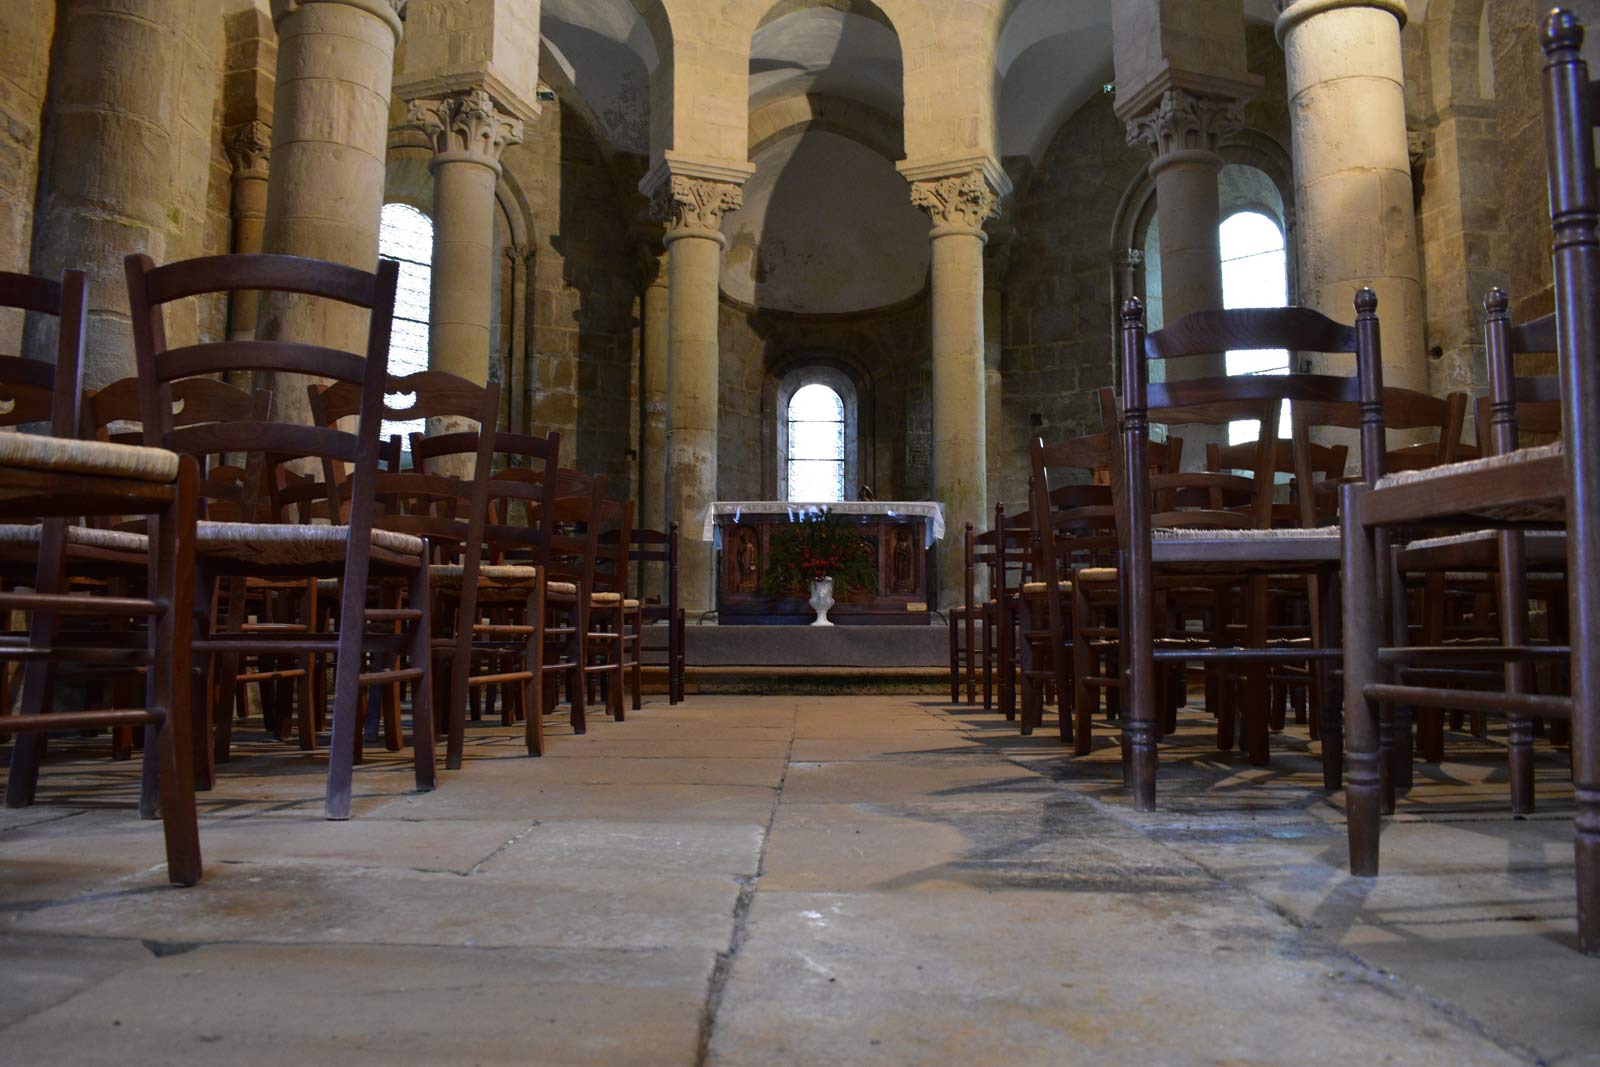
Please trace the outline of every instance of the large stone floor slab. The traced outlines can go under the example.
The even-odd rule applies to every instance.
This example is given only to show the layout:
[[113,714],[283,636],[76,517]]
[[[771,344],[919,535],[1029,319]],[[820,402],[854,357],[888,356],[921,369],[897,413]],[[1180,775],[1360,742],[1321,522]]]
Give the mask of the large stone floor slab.
[[1447,764],[1425,768],[1383,833],[1384,876],[1371,882],[1346,875],[1342,798],[1322,792],[1316,747],[1292,724],[1263,768],[1216,749],[1208,716],[1190,709],[1162,752],[1159,812],[1133,813],[1121,785],[1114,726],[1100,722],[1092,755],[1073,759],[1048,725],[1028,738],[998,715],[916,696],[699,697],[677,708],[656,700],[618,724],[596,714],[582,737],[552,716],[546,759],[523,755],[520,729],[489,721],[469,728],[465,767],[425,795],[413,791],[407,753],[371,751],[356,777],[355,819],[336,824],[320,818],[324,761],[242,732],[236,757],[200,801],[206,881],[185,891],[166,884],[159,826],[135,818],[137,765],[107,762],[102,741],[55,744],[35,807],[0,814],[0,1062],[163,1063],[188,1056],[229,1063],[303,1062],[697,1066],[1389,1063],[1600,1065],[1600,963],[1575,952],[1569,785],[1561,752],[1539,745],[1539,815],[1518,821],[1505,812],[1503,748],[1454,734]]

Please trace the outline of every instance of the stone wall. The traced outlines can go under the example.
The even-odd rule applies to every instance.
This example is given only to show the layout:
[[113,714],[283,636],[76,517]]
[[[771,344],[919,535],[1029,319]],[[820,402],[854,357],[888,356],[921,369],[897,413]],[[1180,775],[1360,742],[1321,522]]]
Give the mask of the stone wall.
[[[1148,150],[1128,147],[1124,125],[1113,113],[1113,96],[1101,94],[1087,103],[1066,120],[1018,196],[1004,297],[1001,427],[990,435],[1002,451],[989,487],[989,500],[1017,512],[1026,507],[1030,439],[1058,440],[1100,431],[1096,390],[1116,384],[1115,305],[1124,288],[1117,280],[1120,239],[1141,250],[1146,246],[1149,208],[1136,220],[1121,215],[1137,211],[1138,194],[1147,182]],[[1224,151],[1226,158],[1270,171],[1281,157],[1286,167],[1289,122],[1283,58],[1268,26],[1250,26],[1245,37],[1250,69],[1264,78],[1263,88],[1244,110],[1248,136]],[[1159,263],[1147,260],[1134,279],[1135,295],[1159,295]],[[1268,175],[1287,184],[1288,172]]]
[[1026,508],[1029,442],[1033,436],[1059,440],[1099,430],[1094,390],[1114,382],[1112,226],[1125,192],[1142,177],[1149,153],[1127,146],[1123,124],[1112,112],[1112,96],[1102,95],[1083,106],[1064,123],[1019,199],[1015,219],[1016,230],[1004,292],[1004,309],[999,479],[988,487],[990,504],[1003,503],[1010,512]]
[[528,206],[533,259],[530,269],[529,379],[533,388],[532,424],[536,430],[562,433],[562,461],[607,477],[613,496],[632,492],[630,425],[637,417],[629,402],[634,346],[635,307],[639,284],[628,229],[630,194],[585,124],[567,107],[547,102],[538,119],[526,125],[523,144],[509,148],[501,158],[508,181],[515,182]]
[[[922,499],[930,495],[931,399],[929,384],[929,310],[926,293],[887,309],[848,315],[809,315],[754,309],[724,298],[720,310],[720,399],[718,457],[718,496],[722,499],[765,499],[777,497],[777,390],[780,379],[795,368],[811,364],[831,367],[845,373],[857,388],[861,434],[857,444],[860,481],[872,487],[878,499]],[[847,494],[853,494],[858,486],[847,485]]]
[[[9,0],[0,7],[0,39],[5,41],[6,62],[0,65],[0,270],[28,271],[42,124],[56,7],[52,0]],[[15,354],[20,351],[21,316],[9,311],[0,311],[0,353]]]

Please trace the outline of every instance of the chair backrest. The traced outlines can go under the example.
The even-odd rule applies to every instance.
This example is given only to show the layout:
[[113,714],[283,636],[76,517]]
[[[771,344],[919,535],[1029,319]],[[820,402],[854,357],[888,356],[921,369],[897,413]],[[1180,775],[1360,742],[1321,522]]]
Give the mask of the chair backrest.
[[[1375,292],[1365,288],[1355,295],[1355,325],[1345,326],[1313,310],[1298,307],[1193,312],[1155,334],[1145,333],[1143,304],[1135,298],[1124,302],[1119,346],[1124,388],[1121,404],[1121,457],[1115,468],[1125,477],[1130,520],[1143,531],[1150,525],[1264,529],[1272,526],[1276,466],[1278,414],[1283,404],[1333,404],[1359,413],[1361,477],[1370,483],[1383,474],[1386,447],[1381,357]],[[1242,419],[1255,419],[1261,426],[1251,478],[1208,472],[1151,475],[1148,467],[1149,427],[1152,422],[1221,424]],[[1286,374],[1149,382],[1149,361],[1182,359],[1226,350],[1277,349],[1328,354],[1354,354],[1355,374],[1347,377],[1296,371]],[[1246,509],[1205,507],[1151,512],[1163,490],[1192,493],[1203,490],[1208,504],[1220,494],[1247,494],[1251,502]]]
[[1554,313],[1520,325],[1511,325],[1508,294],[1496,286],[1485,297],[1485,339],[1490,393],[1479,400],[1477,415],[1480,446],[1486,454],[1504,454],[1520,447],[1523,432],[1557,436],[1562,430],[1561,380],[1557,374],[1517,374],[1517,357],[1525,355],[1546,355],[1556,353],[1558,339],[1557,319]]
[[[204,518],[221,521],[255,521],[261,509],[274,510],[269,503],[271,488],[262,482],[268,475],[264,457],[255,453],[245,456],[245,465],[230,464],[222,453],[198,457],[202,474],[200,485]],[[173,426],[264,420],[269,416],[271,397],[269,390],[248,391],[212,378],[196,377],[173,381],[169,391]],[[139,444],[144,440],[140,404],[140,382],[137,376],[118,380],[85,395],[82,419],[85,436],[114,443]]]
[[[1116,549],[1114,502],[1112,486],[1093,483],[1095,471],[1110,471],[1115,457],[1110,435],[1101,432],[1047,445],[1036,436],[1030,443],[1032,502],[1030,511],[1036,544],[1037,579],[1054,586],[1076,565],[1096,565],[1109,562]],[[1051,490],[1052,474],[1057,478],[1077,476],[1083,484],[1065,484]],[[1157,445],[1166,457],[1173,451]]]
[[[1270,460],[1275,475],[1292,474],[1290,501],[1274,508],[1275,526],[1284,524],[1308,527],[1333,521],[1337,498],[1331,490],[1344,480],[1349,450],[1344,444],[1323,445],[1310,442],[1301,431],[1301,423],[1295,423],[1295,437],[1290,441],[1276,440]],[[1225,446],[1214,442],[1207,445],[1207,471],[1255,474],[1254,465],[1262,459],[1258,441],[1249,441]],[[1226,503],[1219,491],[1210,502],[1211,507],[1224,507]]]
[[[679,598],[678,591],[678,523],[672,522],[666,532],[640,527],[633,530],[630,558],[636,565],[635,571],[639,598],[643,603],[647,618],[660,617],[676,619]],[[644,570],[650,564],[660,564],[662,577],[660,602],[652,604],[644,595]],[[614,541],[619,536],[615,531],[602,534],[602,542]]]
[[0,306],[58,319],[55,365],[17,355],[0,356],[0,426],[18,426],[33,423],[46,423],[52,436],[70,438],[79,435],[80,385],[87,305],[87,277],[82,270],[66,270],[59,282],[18,273],[0,272]]
[[[1546,20],[1543,37],[1546,152],[1550,215],[1552,221],[1557,360],[1568,473],[1572,491],[1571,514],[1582,516],[1573,535],[1578,542],[1591,535],[1586,528],[1600,489],[1600,298],[1600,178],[1595,169],[1595,89],[1581,51],[1585,29],[1572,13],[1558,8]],[[1600,610],[1592,600],[1598,583],[1591,579],[1573,591],[1573,612]],[[1573,692],[1587,691],[1587,681]]]
[[523,561],[541,564],[549,559],[555,529],[554,512],[544,504],[555,499],[560,435],[554,432],[542,436],[498,431],[495,438],[496,466],[488,488],[489,521],[484,534],[492,560],[496,562]]
[[[279,460],[312,460],[353,465],[348,522],[352,544],[365,544],[370,537],[383,402],[398,265],[382,259],[375,273],[338,264],[284,255],[242,254],[203,257],[157,267],[147,254],[134,254],[125,261],[140,386],[140,407],[145,443],[188,454],[261,453]],[[366,348],[360,354],[309,343],[262,340],[224,340],[168,349],[163,318],[163,307],[175,301],[208,293],[244,291],[288,293],[330,300],[370,311]],[[179,380],[239,371],[297,373],[360,386],[362,399],[356,432],[265,418],[179,426],[173,420],[172,387]],[[330,496],[330,514],[338,514],[339,501]]]

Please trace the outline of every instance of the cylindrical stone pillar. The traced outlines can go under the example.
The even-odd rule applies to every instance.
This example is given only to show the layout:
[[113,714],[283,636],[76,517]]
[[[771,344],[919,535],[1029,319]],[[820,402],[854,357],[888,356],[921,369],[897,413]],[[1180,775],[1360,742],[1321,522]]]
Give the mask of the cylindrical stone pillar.
[[1300,252],[1301,302],[1343,322],[1352,321],[1354,292],[1369,285],[1378,293],[1386,385],[1427,390],[1423,303],[1407,134],[1400,31],[1408,15],[1405,0],[1290,0],[1282,5],[1275,32],[1286,53]]
[[957,533],[969,522],[977,529],[987,529],[986,384],[983,290],[984,221],[995,213],[999,199],[981,171],[971,170],[964,173],[912,182],[912,201],[931,215],[931,298],[932,494],[944,507],[947,538],[938,551],[937,605],[948,608],[964,600],[964,558]]
[[[64,268],[83,268],[89,273],[83,385],[94,389],[135,373],[123,261],[127,253],[146,252],[159,262],[165,261],[178,161],[179,94],[169,66],[193,15],[191,3],[171,0],[63,0],[56,19],[56,62],[52,72],[47,121],[49,138],[42,164],[32,272],[57,279]],[[25,346],[29,354],[51,361],[55,348],[54,325],[41,323],[28,329]]]
[[[262,249],[269,181],[270,127],[258,120],[241,125],[228,140],[228,153],[232,169],[232,251],[236,253],[259,253]],[[251,292],[231,293],[229,309],[229,335],[233,340],[254,338],[258,307],[256,294]]]
[[[434,180],[434,235],[430,327],[430,369],[444,371],[483,385],[489,380],[491,293],[493,281],[493,220],[502,149],[521,140],[522,123],[499,110],[490,95],[482,89],[471,89],[442,98],[412,101],[409,120],[420,127],[434,143],[435,154],[429,164]],[[457,428],[447,419],[430,426],[430,432],[448,432]]]
[[[370,271],[376,267],[395,47],[403,31],[398,12],[404,0],[272,0],[272,12],[279,39],[272,139],[272,166],[263,236],[263,250],[330,260]],[[368,319],[366,311],[291,295],[273,294],[262,302],[255,331],[263,339],[323,344],[356,352],[364,352]],[[311,422],[304,375],[276,374],[273,402],[276,417],[290,421]]]
[[512,297],[509,388],[509,429],[516,433],[530,433],[527,344],[528,268],[531,251],[523,245],[508,244],[504,250],[512,281],[511,289]]
[[[640,257],[644,272],[644,284],[641,299],[640,381],[639,488],[641,524],[646,528],[665,532],[672,520],[667,504],[667,435],[669,320],[669,253],[664,252],[656,240],[640,246]],[[644,589],[645,595],[666,598],[661,568],[653,567],[647,573]]]
[[666,504],[666,440],[669,328],[669,255],[652,244],[641,248],[640,255],[645,274],[641,303],[641,352],[640,512],[643,527],[664,531],[670,521]]
[[[1155,107],[1127,123],[1128,143],[1148,147],[1156,156],[1148,168],[1155,183],[1163,323],[1170,324],[1192,311],[1223,308],[1223,295],[1219,239],[1220,211],[1218,180],[1223,161],[1217,150],[1221,142],[1243,127],[1242,106],[1238,100],[1196,96],[1182,90],[1166,90]],[[1222,354],[1216,356],[1181,360],[1165,370],[1173,379],[1222,376],[1226,371]]]
[[720,231],[721,215],[742,205],[741,188],[734,183],[670,175],[656,196],[656,214],[669,224],[665,238],[669,258],[666,450],[668,521],[678,521],[681,533],[679,578],[681,602],[691,616],[715,607],[711,544],[701,539],[707,514],[717,495],[719,370],[718,299],[722,251],[727,243]]

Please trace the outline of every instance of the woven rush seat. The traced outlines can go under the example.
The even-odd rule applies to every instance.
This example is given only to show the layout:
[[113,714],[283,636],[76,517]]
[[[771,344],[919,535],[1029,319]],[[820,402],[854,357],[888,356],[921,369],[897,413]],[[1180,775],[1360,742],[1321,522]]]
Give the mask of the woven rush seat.
[[[145,535],[131,532],[79,526],[67,526],[65,533],[66,545],[75,547],[142,554],[148,552],[148,539]],[[30,561],[36,559],[42,526],[34,524],[0,524],[0,559]]]
[[1548,445],[1526,448],[1503,454],[1484,457],[1417,470],[1395,472],[1381,477],[1374,488],[1380,490],[1464,474],[1479,471],[1489,470],[1559,457],[1564,454],[1563,444],[1559,441]]
[[87,440],[68,439],[34,434],[0,433],[0,465],[43,471],[129,479],[148,482],[164,483],[173,481],[178,475],[179,455],[164,449]]
[[623,598],[620,593],[612,592],[591,592],[591,603],[597,605],[614,605],[622,602]]
[[[277,524],[202,522],[197,526],[196,549],[203,555],[255,564],[281,565],[338,563],[347,555],[350,528],[345,525]],[[399,555],[420,556],[424,549],[424,540],[407,534],[373,528],[370,535],[372,548]]]
[[1090,567],[1078,569],[1075,573],[1078,580],[1093,582],[1115,581],[1119,576],[1119,570],[1114,567]]
[[[1048,582],[1026,582],[1021,587],[1021,592],[1026,595],[1042,594],[1048,591]],[[1059,591],[1065,593],[1071,592],[1073,587],[1071,581],[1061,580],[1057,582]]]
[[[478,571],[479,579],[496,585],[530,587],[536,582],[539,572],[538,567],[518,565],[498,565],[482,564]],[[461,583],[464,567],[460,564],[439,564],[430,567],[430,578],[435,584],[448,585]]]
[[[1417,551],[1483,543],[1493,544],[1501,531],[1488,529],[1416,540],[1405,544],[1404,549],[1408,551]],[[1524,530],[1524,537],[1530,540],[1537,539],[1545,541],[1565,541],[1566,536],[1565,531],[1553,530]]]
[[1339,539],[1340,531],[1338,526],[1304,528],[1245,529],[1169,528],[1158,528],[1151,531],[1154,540],[1186,540],[1197,541],[1238,540],[1249,541]]
[[546,586],[547,594],[569,597],[576,597],[578,590],[574,583],[559,581],[549,581]]

